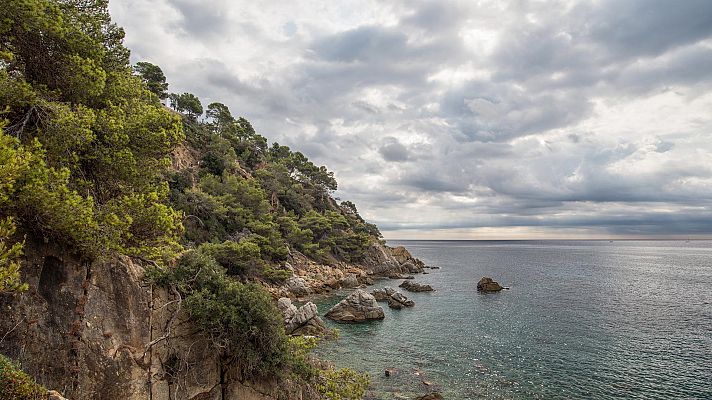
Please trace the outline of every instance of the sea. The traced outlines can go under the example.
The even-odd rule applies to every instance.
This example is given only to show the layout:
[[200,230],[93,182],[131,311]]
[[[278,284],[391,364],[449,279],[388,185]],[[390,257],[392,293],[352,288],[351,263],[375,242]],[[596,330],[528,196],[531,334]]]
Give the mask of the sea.
[[[338,367],[348,367],[369,373],[371,382],[366,399],[411,399],[437,390],[446,399],[712,399],[712,241],[618,241],[389,241],[390,246],[403,246],[430,266],[441,267],[416,276],[415,281],[433,286],[437,290],[430,293],[402,292],[416,303],[415,307],[392,311],[384,302],[385,319],[361,324],[339,324],[326,320],[330,327],[339,329],[339,340],[322,342],[315,353]],[[487,275],[509,289],[485,295],[476,291],[477,280]],[[316,301],[322,315],[350,292],[342,290]],[[402,281],[385,279],[366,290],[387,286],[397,287]],[[385,376],[385,369],[394,369],[390,377]]]

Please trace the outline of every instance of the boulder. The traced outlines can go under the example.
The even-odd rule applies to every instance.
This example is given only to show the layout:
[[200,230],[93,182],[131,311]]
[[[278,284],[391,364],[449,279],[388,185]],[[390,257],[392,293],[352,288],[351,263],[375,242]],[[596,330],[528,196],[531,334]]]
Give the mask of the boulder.
[[298,308],[292,304],[291,299],[282,297],[278,301],[278,307],[284,316],[285,330],[286,334],[299,335],[323,336],[328,334],[328,330],[318,314],[317,306],[313,303],[309,302]]
[[341,283],[342,287],[347,288],[354,288],[356,287],[360,284],[357,278],[354,274],[348,274],[342,279],[340,283]]
[[491,278],[487,277],[483,277],[477,284],[477,290],[485,293],[502,291],[503,287]]
[[347,323],[352,323],[363,322],[369,320],[376,320],[384,318],[384,312],[382,307],[378,306],[376,299],[370,294],[361,289],[357,289],[351,294],[333,307],[327,312],[326,317],[338,322]]
[[377,301],[384,301],[388,302],[388,307],[395,309],[400,309],[403,307],[412,307],[415,305],[414,301],[410,300],[405,296],[401,293],[390,287],[385,287],[381,289],[376,289],[371,293]]
[[403,308],[403,304],[391,298],[388,299],[388,304],[389,308],[395,309],[399,310]]
[[390,296],[395,293],[396,293],[395,289],[394,289],[390,287],[385,287],[381,289],[376,289],[373,291],[371,293],[377,301],[387,301]]
[[411,292],[430,292],[435,290],[429,285],[425,284],[421,284],[413,281],[407,280],[406,280],[400,284],[399,287]]

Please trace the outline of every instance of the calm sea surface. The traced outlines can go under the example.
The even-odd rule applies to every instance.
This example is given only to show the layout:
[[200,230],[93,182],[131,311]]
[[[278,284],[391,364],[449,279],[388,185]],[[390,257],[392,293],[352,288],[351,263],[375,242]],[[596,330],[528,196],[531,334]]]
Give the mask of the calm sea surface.
[[[341,367],[351,367],[369,372],[372,378],[371,399],[405,399],[437,389],[448,399],[712,399],[712,241],[409,241],[389,242],[389,246],[403,245],[429,265],[442,267],[425,275],[416,275],[416,281],[433,285],[435,293],[403,293],[417,302],[413,309],[391,310],[383,302],[386,318],[382,321],[356,325],[328,324],[341,330],[339,342],[322,344],[317,354]],[[511,289],[494,294],[478,294],[475,285],[482,276],[489,276]],[[348,292],[316,302],[322,315]],[[399,285],[401,280],[383,280],[370,288]],[[397,368],[397,374],[389,379],[383,375],[386,368]]]

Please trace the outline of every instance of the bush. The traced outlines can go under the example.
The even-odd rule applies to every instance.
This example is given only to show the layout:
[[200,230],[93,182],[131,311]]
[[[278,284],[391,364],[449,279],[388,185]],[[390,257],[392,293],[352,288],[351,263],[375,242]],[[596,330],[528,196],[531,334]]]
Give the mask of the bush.
[[365,373],[360,373],[354,370],[346,368],[340,369],[330,369],[322,372],[317,385],[317,390],[328,399],[333,400],[358,400],[362,399],[369,384],[369,376]]
[[2,400],[35,400],[46,399],[48,394],[47,389],[37,383],[30,377],[20,369],[18,365],[14,363],[8,358],[0,354],[0,393]]
[[283,325],[283,318],[268,292],[257,284],[244,284],[233,280],[226,276],[224,268],[217,263],[213,257],[201,251],[190,251],[180,258],[176,267],[164,270],[153,269],[146,275],[149,280],[162,286],[173,286],[181,293],[185,310],[196,324],[212,341],[216,350],[229,362],[235,362],[244,377],[272,377],[289,369],[291,358],[291,351]]

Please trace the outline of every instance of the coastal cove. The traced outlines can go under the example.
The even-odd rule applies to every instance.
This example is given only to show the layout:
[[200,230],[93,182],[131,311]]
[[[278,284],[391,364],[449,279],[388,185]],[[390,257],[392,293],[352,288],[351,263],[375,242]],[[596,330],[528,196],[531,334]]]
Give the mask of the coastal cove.
[[[329,327],[340,329],[340,339],[322,343],[316,355],[338,365],[366,371],[371,375],[371,389],[366,398],[379,399],[412,398],[435,390],[452,399],[501,398],[578,398],[599,399],[622,398],[658,399],[677,398],[703,399],[712,397],[712,292],[712,241],[404,241],[387,243],[392,246],[403,246],[428,265],[442,267],[416,276],[416,282],[433,285],[435,293],[410,293],[397,288],[401,280],[380,279],[366,291],[387,286],[395,287],[417,303],[413,308],[394,310],[383,304],[385,319],[361,324],[337,324],[325,318]],[[512,289],[493,294],[479,294],[475,287],[482,276],[490,276]],[[315,301],[322,316],[351,290],[341,290]],[[390,368],[397,370],[388,378],[383,372]]]

